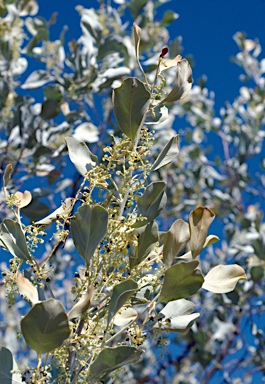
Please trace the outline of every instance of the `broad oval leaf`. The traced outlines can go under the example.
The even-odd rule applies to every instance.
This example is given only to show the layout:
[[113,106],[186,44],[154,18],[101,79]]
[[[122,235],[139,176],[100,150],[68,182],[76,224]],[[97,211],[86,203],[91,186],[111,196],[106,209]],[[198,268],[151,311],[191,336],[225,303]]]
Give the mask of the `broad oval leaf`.
[[174,222],[171,227],[169,231],[165,234],[164,238],[163,257],[163,261],[167,269],[171,265],[173,260],[186,245],[190,238],[190,234],[189,227],[188,223],[184,222],[183,220],[179,219]]
[[74,202],[74,198],[67,198],[59,208],[46,217],[36,222],[35,224],[42,225],[48,225],[57,220],[58,218],[63,217],[68,217],[73,207]]
[[68,315],[68,320],[81,316],[89,309],[91,301],[93,297],[94,291],[94,287],[91,285],[89,285],[86,292],[80,299],[72,308],[69,312]]
[[133,140],[136,138],[139,129],[141,128],[148,110],[150,102],[150,93],[146,89],[143,83],[139,79],[135,78],[128,78],[123,81],[122,85],[114,90],[113,95],[113,100],[115,116],[119,126],[123,133],[128,137]]
[[97,156],[93,155],[84,142],[81,142],[73,138],[68,137],[65,139],[67,144],[70,159],[75,166],[79,173],[83,176],[93,167],[97,164]]
[[153,165],[150,171],[154,171],[168,164],[177,156],[179,152],[178,143],[179,139],[179,135],[175,135],[177,136],[172,137],[169,141],[165,146],[157,158]]
[[19,273],[17,277],[17,286],[20,293],[21,294],[25,296],[30,302],[34,304],[38,302],[39,301],[38,292],[37,288],[30,282],[30,280],[25,277],[20,273]]
[[115,370],[125,365],[130,364],[137,362],[140,358],[142,351],[139,350],[133,347],[125,346],[121,346],[117,347],[111,348],[106,348],[99,353],[95,360],[91,365],[90,370],[91,374],[88,382],[92,384],[94,383],[98,383],[98,381],[105,381],[108,375]]
[[171,91],[161,102],[162,103],[169,102],[173,102],[178,100],[182,98],[187,95],[187,94],[190,90],[192,85],[192,71],[190,66],[187,60],[185,59],[184,59],[177,63],[177,71],[174,85]]
[[243,268],[236,264],[231,265],[219,265],[210,270],[204,278],[204,282],[202,288],[214,293],[227,293],[233,291],[236,285],[239,280],[246,280],[247,278],[246,274]]
[[161,292],[158,301],[161,302],[168,302],[170,301],[188,297],[194,294],[199,290],[202,285],[204,280],[200,270],[196,269],[199,265],[199,261],[195,260],[189,262],[180,262],[174,265],[168,269],[165,273],[164,280]]
[[153,222],[152,222],[143,228],[144,227],[142,227],[137,230],[136,231],[139,236],[138,240],[138,244],[137,247],[134,247],[131,252],[129,262],[130,260],[130,269],[134,268],[135,266],[140,264],[149,254],[154,248],[156,243],[158,242],[158,227],[157,223]]
[[178,299],[180,300],[175,300],[168,303],[167,302],[166,306],[159,312],[164,315],[163,319],[154,325],[154,328],[164,329],[176,332],[185,333],[190,329],[194,322],[200,315],[199,313],[192,313],[196,307],[192,302],[185,299]]
[[61,303],[54,299],[49,299],[36,304],[33,307],[21,321],[21,328],[23,336],[29,346],[39,354],[50,352],[62,345],[63,341],[67,339],[70,334],[70,330],[66,313]]
[[88,264],[104,235],[106,234],[108,225],[108,213],[106,209],[99,205],[96,205],[93,207],[85,204],[79,208],[75,216],[71,221],[71,232],[75,246],[77,250],[81,257],[85,260],[86,264]]
[[205,207],[198,207],[190,213],[189,219],[190,237],[190,247],[193,259],[194,258],[199,255],[203,248],[206,241],[208,229],[213,220],[215,216],[213,212],[209,208]]
[[138,210],[141,215],[147,218],[147,220],[141,222],[141,225],[144,225],[153,220],[157,217],[165,206],[167,199],[165,191],[166,187],[166,183],[162,181],[157,181],[159,182],[154,182],[148,185],[143,195],[137,199]]
[[24,261],[31,260],[31,257],[28,250],[26,242],[25,236],[21,228],[20,224],[10,219],[5,219],[0,226],[0,241],[4,246],[12,255],[17,257]]
[[122,282],[121,283],[114,286],[111,298],[109,305],[108,319],[107,323],[109,324],[110,322],[118,311],[129,299],[137,290],[138,289],[138,285],[134,280],[130,279]]
[[48,120],[52,119],[58,115],[59,115],[61,111],[60,107],[60,103],[58,101],[51,99],[46,99],[42,104],[42,106],[40,116],[43,120]]
[[129,324],[130,322],[135,320],[138,316],[138,314],[136,310],[130,307],[129,308],[123,307],[122,309],[117,312],[114,318],[114,324],[118,326],[124,326]]

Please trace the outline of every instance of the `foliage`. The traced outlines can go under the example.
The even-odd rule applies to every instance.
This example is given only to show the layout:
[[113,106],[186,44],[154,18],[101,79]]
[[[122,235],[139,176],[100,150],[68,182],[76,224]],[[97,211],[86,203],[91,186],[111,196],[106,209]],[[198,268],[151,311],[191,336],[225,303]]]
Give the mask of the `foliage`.
[[[242,87],[238,98],[221,111],[221,119],[213,116],[214,95],[209,94],[203,81],[191,88],[192,74],[189,62],[181,57],[180,37],[170,43],[166,27],[178,16],[168,10],[160,20],[156,22],[156,10],[164,1],[132,1],[127,9],[126,4],[108,6],[103,2],[98,10],[77,6],[83,35],[76,41],[72,40],[66,53],[64,30],[57,41],[50,41],[50,29],[57,19],[54,14],[48,22],[38,15],[37,1],[8,0],[1,3],[0,40],[1,45],[0,108],[2,190],[0,232],[2,283],[7,293],[6,299],[1,298],[1,329],[3,346],[0,351],[0,382],[95,383],[100,382],[152,382],[153,377],[163,378],[167,355],[151,369],[150,345],[166,343],[166,332],[179,332],[175,339],[183,349],[174,362],[169,355],[169,363],[176,367],[174,382],[209,383],[222,365],[227,364],[224,374],[236,378],[238,366],[244,360],[246,382],[249,368],[258,371],[262,369],[264,335],[259,326],[259,315],[265,311],[258,297],[263,295],[264,224],[258,207],[263,179],[258,173],[251,177],[254,156],[265,166],[261,154],[263,138],[265,86],[264,77],[264,61],[258,62],[259,44],[238,33],[235,38],[240,50],[234,60],[247,72],[244,81],[251,79],[255,87]],[[220,248],[212,247],[219,237],[207,233],[216,214],[224,229]],[[222,143],[223,155],[213,159],[207,148],[207,137]],[[175,118],[185,116],[191,127],[176,133],[172,128]],[[124,14],[128,9],[137,22],[128,26]],[[245,326],[255,340],[249,347],[244,335]],[[24,77],[27,66],[33,61],[38,68]],[[243,342],[245,347],[241,357],[236,355]],[[18,372],[10,349],[18,362]],[[18,331],[19,339],[10,344]]]

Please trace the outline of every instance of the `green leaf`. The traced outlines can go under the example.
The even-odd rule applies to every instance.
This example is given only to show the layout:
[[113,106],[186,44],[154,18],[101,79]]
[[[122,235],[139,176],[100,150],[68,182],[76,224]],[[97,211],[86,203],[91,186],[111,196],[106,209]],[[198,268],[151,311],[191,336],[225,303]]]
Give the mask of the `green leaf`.
[[162,181],[157,181],[159,182],[154,182],[148,185],[143,195],[137,199],[138,210],[141,215],[147,218],[147,220],[141,222],[141,225],[145,225],[149,222],[154,220],[158,216],[165,206],[167,199],[165,191],[166,187],[166,183]]
[[128,3],[128,8],[129,8],[132,14],[133,18],[134,19],[138,18],[139,15],[143,9],[146,5],[148,1],[149,0],[131,0],[129,4]]
[[178,100],[182,98],[187,95],[187,94],[190,90],[192,85],[192,71],[190,66],[187,60],[185,59],[184,59],[177,63],[177,71],[174,85],[171,91],[161,102],[162,103],[169,102],[173,102]]
[[43,120],[48,120],[52,119],[58,115],[60,114],[60,103],[57,101],[50,99],[46,99],[42,104],[42,106],[40,116]]
[[186,263],[184,262],[180,262],[176,264],[171,267],[166,271],[162,288],[159,298],[159,302],[168,302],[173,300],[177,300],[182,298],[186,298],[194,294],[199,290],[202,285],[204,280],[200,270],[196,269],[199,265],[199,261],[195,260]]
[[189,225],[181,219],[174,222],[171,227],[169,231],[165,234],[164,238],[163,257],[163,261],[166,267],[167,268],[171,266],[172,262],[176,255],[178,255],[188,242],[190,238]]
[[21,228],[20,224],[10,219],[5,219],[0,226],[0,242],[2,242],[4,246],[12,255],[17,257],[24,261],[31,260],[31,257],[28,250],[26,242],[25,236]]
[[97,161],[97,156],[93,155],[85,143],[81,141],[81,142],[73,138],[68,137],[65,139],[67,144],[70,159],[75,166],[79,173],[83,176],[93,167],[96,165]]
[[133,26],[134,39],[135,51],[135,56],[137,61],[139,61],[139,53],[140,41],[141,29],[134,21]]
[[137,283],[133,280],[129,279],[122,282],[121,283],[114,286],[111,298],[109,305],[108,320],[107,322],[109,326],[109,324],[115,315],[118,311],[129,299],[133,294],[137,291],[138,287]]
[[160,24],[161,27],[165,27],[170,25],[174,20],[176,20],[179,16],[178,14],[170,10],[164,13],[163,18]]
[[137,362],[140,358],[142,352],[133,347],[123,346],[112,348],[106,348],[98,354],[95,360],[91,365],[90,369],[91,375],[88,382],[91,384],[96,383],[99,381],[105,381],[110,373],[119,368],[125,365],[130,364]]
[[9,349],[6,348],[2,346],[1,348],[0,346],[0,383],[3,384],[12,384],[12,375],[11,370],[13,370],[13,358],[12,354]]
[[115,116],[119,126],[123,133],[128,137],[133,140],[136,138],[138,132],[141,128],[145,118],[150,102],[150,93],[146,89],[143,83],[139,79],[135,78],[128,78],[123,81],[121,86],[115,89],[113,93],[113,100]]
[[59,85],[55,84],[57,85],[51,84],[53,85],[49,85],[45,87],[44,86],[43,92],[46,98],[47,99],[57,101],[59,104],[62,100],[63,95]]
[[18,368],[16,363],[10,350],[2,346],[0,346],[0,383],[3,384],[22,384],[22,379],[21,374],[17,373],[12,374],[11,371],[14,370],[18,370]]
[[28,345],[39,354],[50,352],[62,345],[63,341],[67,339],[70,334],[70,330],[66,313],[61,303],[53,298],[35,304],[32,308],[22,320],[21,323],[21,331]]
[[201,287],[211,292],[218,293],[227,293],[233,291],[236,285],[239,280],[246,280],[247,277],[243,268],[236,264],[231,265],[219,265],[210,270],[204,278],[204,283]]
[[205,207],[198,207],[190,213],[189,219],[190,237],[190,247],[193,259],[200,254],[203,248],[206,241],[208,229],[213,220],[215,216],[213,212],[209,208]]
[[7,165],[4,172],[3,181],[3,186],[6,187],[8,182],[11,177],[12,171],[13,169],[12,164],[7,164]]
[[41,217],[45,216],[49,214],[50,208],[44,203],[38,200],[38,198],[33,198],[33,199],[30,204],[21,210],[21,212],[31,220],[31,221],[39,219]]
[[152,171],[156,170],[168,164],[177,156],[179,152],[178,143],[179,139],[179,135],[175,135],[177,136],[172,137],[163,149],[157,158],[152,167],[151,170]]
[[82,205],[78,210],[74,217],[71,221],[71,231],[74,243],[77,250],[80,255],[85,261],[87,265],[92,257],[100,242],[103,238],[107,231],[108,223],[108,213],[106,209],[99,205],[92,207],[88,205]]
[[168,303],[166,305],[159,313],[165,316],[163,319],[154,325],[154,329],[155,328],[163,329],[176,332],[185,333],[190,329],[194,322],[200,315],[199,313],[191,313],[195,310],[195,305],[190,301],[183,299],[178,299],[180,300],[175,300]]
[[156,243],[158,242],[158,226],[155,222],[151,222],[146,226],[138,229],[136,232],[139,235],[137,248],[136,247],[132,249],[132,253],[130,255],[130,269],[131,269],[140,264],[150,253],[154,248]]

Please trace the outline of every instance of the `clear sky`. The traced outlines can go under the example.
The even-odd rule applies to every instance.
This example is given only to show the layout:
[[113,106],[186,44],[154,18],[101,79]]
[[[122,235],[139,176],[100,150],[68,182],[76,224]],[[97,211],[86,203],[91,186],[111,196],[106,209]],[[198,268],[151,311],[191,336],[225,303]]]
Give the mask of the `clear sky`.
[[[170,29],[170,34],[173,39],[179,35],[183,36],[184,55],[193,54],[195,66],[193,70],[194,81],[198,80],[201,75],[206,74],[208,79],[208,88],[214,91],[216,96],[216,112],[221,108],[226,100],[232,101],[237,95],[240,84],[238,80],[240,69],[230,61],[230,57],[238,52],[236,44],[232,37],[238,31],[244,31],[250,39],[259,39],[263,49],[265,49],[265,29],[264,25],[265,13],[265,0],[171,0],[158,9],[158,18],[162,18],[162,12],[169,9],[179,14],[180,18],[175,21]],[[69,25],[69,30],[65,39],[78,38],[80,34],[79,19],[75,6],[79,4],[87,8],[99,6],[96,0],[69,0],[65,1],[59,0],[50,1],[44,0],[39,0],[40,9],[39,14],[48,19],[53,12],[58,12],[57,24],[52,30],[54,34],[51,38],[56,38],[63,25]],[[264,51],[260,54],[264,57]]]

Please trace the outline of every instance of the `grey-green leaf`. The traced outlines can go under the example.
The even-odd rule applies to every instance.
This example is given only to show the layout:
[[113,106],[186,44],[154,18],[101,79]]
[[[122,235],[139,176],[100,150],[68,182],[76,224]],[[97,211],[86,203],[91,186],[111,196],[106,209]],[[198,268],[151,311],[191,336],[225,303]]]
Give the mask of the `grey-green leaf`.
[[166,183],[162,181],[157,181],[159,182],[154,182],[148,185],[143,195],[137,199],[138,210],[141,215],[147,218],[148,221],[142,222],[142,226],[153,220],[157,217],[165,206],[167,199],[165,191],[166,187]]
[[67,144],[70,159],[75,166],[79,173],[83,176],[94,166],[96,165],[98,160],[96,156],[92,154],[85,143],[81,141],[81,142],[73,138],[68,137],[65,139]]
[[174,222],[171,227],[169,231],[165,234],[164,238],[163,257],[163,262],[167,268],[171,266],[172,262],[176,255],[178,255],[188,242],[190,238],[189,224],[180,219]]
[[120,128],[125,135],[131,139],[135,139],[137,135],[139,129],[141,128],[148,110],[150,102],[150,93],[146,89],[143,83],[139,79],[135,78],[128,78],[123,81],[122,85],[114,90],[113,95],[114,112],[115,112],[116,119]]
[[108,213],[106,209],[99,205],[92,207],[88,205],[82,205],[78,210],[74,217],[71,221],[71,231],[74,243],[77,250],[81,257],[85,260],[86,264],[88,264],[94,253],[97,247],[107,231],[108,221]]
[[198,207],[190,213],[189,219],[190,237],[190,248],[193,258],[200,254],[204,246],[207,237],[208,229],[213,220],[215,216],[213,212],[209,208],[205,207]]
[[159,298],[159,302],[168,302],[173,300],[177,300],[182,298],[186,298],[194,294],[199,290],[202,285],[204,280],[200,270],[196,269],[199,265],[199,261],[195,260],[189,262],[180,262],[174,265],[168,269],[165,273],[164,280],[161,292]]
[[31,260],[31,257],[28,250],[26,242],[25,236],[21,228],[20,224],[10,219],[5,219],[0,226],[0,241],[4,246],[12,255],[17,257],[24,261]]
[[108,375],[115,370],[125,365],[134,363],[139,360],[141,355],[141,351],[133,347],[123,346],[112,348],[106,348],[100,352],[95,360],[91,365],[90,369],[91,375],[89,379],[89,384],[97,383],[100,381],[104,383]]
[[8,349],[4,347],[0,347],[0,383],[3,384],[12,384],[12,375],[11,371],[13,368],[13,358],[12,354],[9,349]]
[[108,325],[118,311],[129,299],[137,290],[138,289],[138,285],[134,280],[130,279],[122,282],[114,287],[113,290],[109,306],[108,321]]
[[192,71],[190,66],[187,60],[185,59],[184,59],[177,63],[177,71],[174,85],[171,91],[161,102],[162,103],[169,102],[173,102],[178,100],[182,98],[187,95],[187,94],[190,90],[192,85]]
[[177,136],[172,137],[169,141],[165,146],[157,158],[152,167],[151,170],[152,171],[156,170],[168,164],[177,156],[179,152],[178,143],[179,139],[179,135],[175,135]]
[[130,269],[131,269],[140,264],[149,254],[154,248],[156,243],[158,242],[158,227],[157,223],[153,222],[152,222],[147,225],[147,226],[139,228],[140,229],[136,230],[137,234],[139,235],[137,247],[133,248],[131,253],[130,256]]
[[13,168],[11,163],[8,163],[6,167],[4,173],[3,181],[3,185],[5,188],[8,182],[11,177],[12,172]]
[[32,308],[22,320],[21,323],[21,331],[28,345],[39,354],[50,352],[62,345],[63,341],[67,339],[70,334],[70,330],[67,316],[61,303],[54,299],[49,299],[36,304]]

